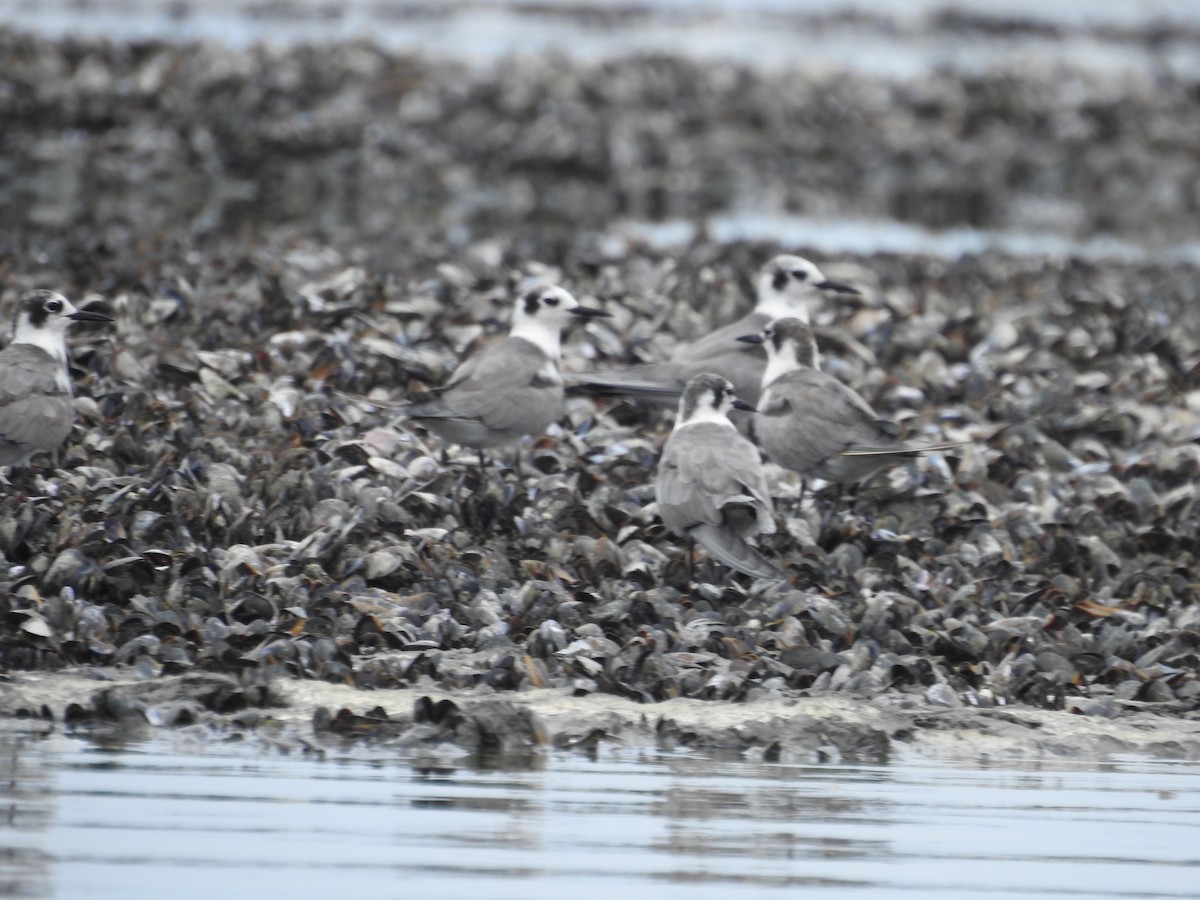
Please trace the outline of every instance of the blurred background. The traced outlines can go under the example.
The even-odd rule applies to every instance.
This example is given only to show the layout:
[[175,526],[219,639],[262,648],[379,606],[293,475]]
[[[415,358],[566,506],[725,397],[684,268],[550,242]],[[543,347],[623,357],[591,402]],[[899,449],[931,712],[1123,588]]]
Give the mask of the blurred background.
[[292,227],[382,258],[400,243],[438,256],[500,233],[542,256],[601,255],[633,242],[668,247],[697,239],[770,241],[830,253],[901,252],[954,256],[982,250],[1200,259],[1200,2],[964,1],[649,2],[396,2],[392,0],[4,0],[0,5],[0,116],[0,239],[10,246],[106,243],[198,241]]

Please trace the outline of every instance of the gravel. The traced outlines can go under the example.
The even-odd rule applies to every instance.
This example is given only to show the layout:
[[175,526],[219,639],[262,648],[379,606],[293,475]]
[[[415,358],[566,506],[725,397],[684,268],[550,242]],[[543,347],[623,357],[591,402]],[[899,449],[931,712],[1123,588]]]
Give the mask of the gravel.
[[[1,31],[0,304],[33,286],[55,287],[116,315],[115,328],[81,335],[73,350],[78,426],[59,454],[12,472],[0,502],[0,664],[11,683],[7,712],[84,728],[115,722],[259,729],[279,704],[304,703],[318,736],[486,747],[585,742],[595,729],[635,728],[608,703],[742,705],[781,716],[835,700],[900,717],[806,744],[801,729],[740,731],[745,747],[877,758],[942,716],[1064,714],[1173,729],[1174,752],[1195,756],[1200,684],[1200,613],[1196,593],[1200,435],[1200,287],[1196,263],[1152,249],[1194,241],[1200,190],[1200,89],[1178,74],[1153,83],[1048,67],[972,74],[944,70],[911,82],[778,74],[659,56],[587,65],[564,58],[508,59],[485,71],[394,54],[365,44],[241,50],[202,45],[49,41]],[[756,268],[777,252],[802,252],[864,296],[812,310],[827,368],[915,436],[969,443],[871,479],[823,526],[829,495],[796,503],[797,480],[772,467],[781,528],[759,545],[791,575],[784,585],[757,584],[702,562],[689,585],[683,547],[656,519],[649,487],[671,417],[629,404],[573,398],[561,423],[525,450],[520,470],[502,459],[484,472],[393,420],[390,407],[446,378],[461,354],[502,330],[513,287],[529,275],[556,280],[614,317],[571,332],[564,361],[575,370],[653,360],[747,308]],[[1112,234],[1146,248],[1132,258],[987,252],[957,257],[827,253],[769,242],[696,240],[670,249],[621,235],[622,219],[701,219],[734,209],[888,217],[932,227],[1045,228],[1077,239]],[[554,709],[591,702],[597,715],[557,728]],[[301,683],[352,686],[354,693],[300,698]],[[62,673],[78,696],[44,693],[48,673]],[[699,740],[726,740],[700,716],[686,721]],[[81,687],[96,678],[134,685],[133,694]],[[679,741],[679,720],[666,716],[654,739]],[[170,701],[144,696],[155,685],[182,685]]]

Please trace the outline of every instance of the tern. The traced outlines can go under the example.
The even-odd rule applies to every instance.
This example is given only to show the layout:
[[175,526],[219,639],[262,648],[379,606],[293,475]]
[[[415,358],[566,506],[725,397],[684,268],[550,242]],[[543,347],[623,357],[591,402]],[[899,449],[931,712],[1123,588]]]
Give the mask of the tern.
[[760,445],[772,461],[799,474],[804,482],[816,478],[842,485],[862,481],[879,471],[918,454],[961,446],[957,443],[916,444],[899,438],[899,425],[880,417],[857,392],[818,368],[818,355],[811,326],[799,318],[783,318],[772,323],[759,333],[741,336],[740,341],[765,347],[767,359],[754,426]]
[[68,437],[74,421],[73,391],[68,369],[66,334],[69,327],[75,321],[112,322],[111,317],[98,312],[76,309],[64,295],[48,290],[35,290],[20,297],[15,318],[13,339],[0,353],[0,466],[23,466],[36,454],[54,450]]
[[750,313],[694,342],[678,348],[670,361],[633,366],[618,370],[572,374],[574,392],[603,396],[626,396],[663,406],[675,405],[686,384],[696,375],[709,372],[726,377],[734,386],[736,396],[753,405],[758,401],[766,359],[761,349],[737,341],[742,335],[759,332],[774,319],[793,316],[808,322],[810,305],[825,291],[858,295],[857,289],[843,283],[828,280],[814,263],[796,255],[779,255],[763,266],[757,278],[756,305]]
[[527,435],[540,435],[563,414],[564,384],[561,369],[561,333],[573,317],[609,316],[607,312],[582,305],[566,290],[557,286],[542,286],[525,293],[515,305],[509,335],[463,361],[432,400],[405,406],[403,413],[444,440],[480,451],[481,464],[484,450],[511,446]]
[[745,541],[757,533],[769,534],[776,532],[772,504],[758,449],[736,430],[728,415],[733,407],[753,411],[753,407],[737,398],[732,383],[720,375],[704,373],[693,377],[683,390],[675,426],[664,446],[657,473],[656,490],[660,517],[671,532],[693,539],[718,561],[740,572],[758,578],[783,578],[783,573]]

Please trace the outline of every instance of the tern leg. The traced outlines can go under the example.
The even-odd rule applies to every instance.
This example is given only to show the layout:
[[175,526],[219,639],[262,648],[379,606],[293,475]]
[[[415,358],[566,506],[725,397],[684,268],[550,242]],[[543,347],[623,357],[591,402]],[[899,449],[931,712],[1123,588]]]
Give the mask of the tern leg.
[[450,499],[455,517],[459,522],[465,521],[465,509],[461,499],[462,489],[466,481],[467,475],[467,470],[461,470],[450,493]]
[[801,479],[799,492],[795,507],[796,516],[799,517],[801,513],[805,494],[807,490],[807,482],[805,479]]
[[478,462],[480,477],[480,482],[481,488],[486,480],[486,472],[487,460],[483,449],[481,447],[478,451]]
[[[37,490],[36,484],[37,472],[27,461],[24,465],[14,466],[10,471],[10,482],[19,495],[36,494]],[[16,470],[16,478],[11,478],[12,470]]]
[[835,485],[834,495],[826,514],[821,516],[821,533],[831,524],[838,509],[841,504],[844,491],[844,484],[838,481]]

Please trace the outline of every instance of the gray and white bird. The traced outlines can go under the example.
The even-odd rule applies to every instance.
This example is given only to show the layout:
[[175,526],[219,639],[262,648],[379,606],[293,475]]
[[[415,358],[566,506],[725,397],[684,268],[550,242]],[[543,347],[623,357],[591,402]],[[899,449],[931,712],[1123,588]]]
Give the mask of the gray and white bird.
[[619,370],[576,373],[571,376],[576,392],[605,396],[625,396],[663,406],[674,405],[688,382],[696,375],[709,372],[721,375],[732,383],[738,397],[754,405],[759,397],[766,358],[761,349],[737,342],[742,335],[759,332],[770,322],[780,317],[794,317],[809,321],[809,306],[825,291],[857,295],[858,291],[849,285],[826,279],[817,266],[807,259],[792,255],[779,255],[770,260],[759,272],[756,289],[756,304],[753,310],[734,322],[718,329],[696,341],[678,348],[669,361],[632,366]]
[[758,448],[736,430],[728,415],[732,407],[753,411],[753,407],[737,398],[732,383],[718,374],[706,373],[693,377],[684,388],[675,425],[664,446],[657,473],[656,492],[660,516],[668,530],[693,539],[722,564],[755,578],[782,578],[784,574],[745,540],[758,533],[771,534],[776,530],[771,499]]
[[564,390],[561,368],[561,333],[573,317],[609,316],[607,312],[582,305],[567,290],[556,286],[541,286],[524,294],[516,303],[508,336],[466,359],[457,367],[445,385],[435,391],[435,399],[406,406],[401,412],[447,441],[481,451],[513,445],[526,435],[540,435],[563,414]]
[[899,426],[880,417],[858,393],[827,373],[820,371],[814,336],[810,324],[798,318],[783,318],[771,323],[761,333],[741,336],[742,342],[764,345],[768,357],[754,426],[760,445],[772,461],[799,474],[804,481],[818,478],[841,485],[859,482],[887,467],[924,452],[950,449],[959,443],[919,444],[899,439]]
[[66,332],[74,321],[112,322],[111,317],[98,312],[76,309],[65,296],[50,290],[35,290],[22,296],[18,303],[12,340],[0,353],[0,467],[25,465],[34,455],[55,449],[68,437],[74,421],[73,392],[67,366]]

